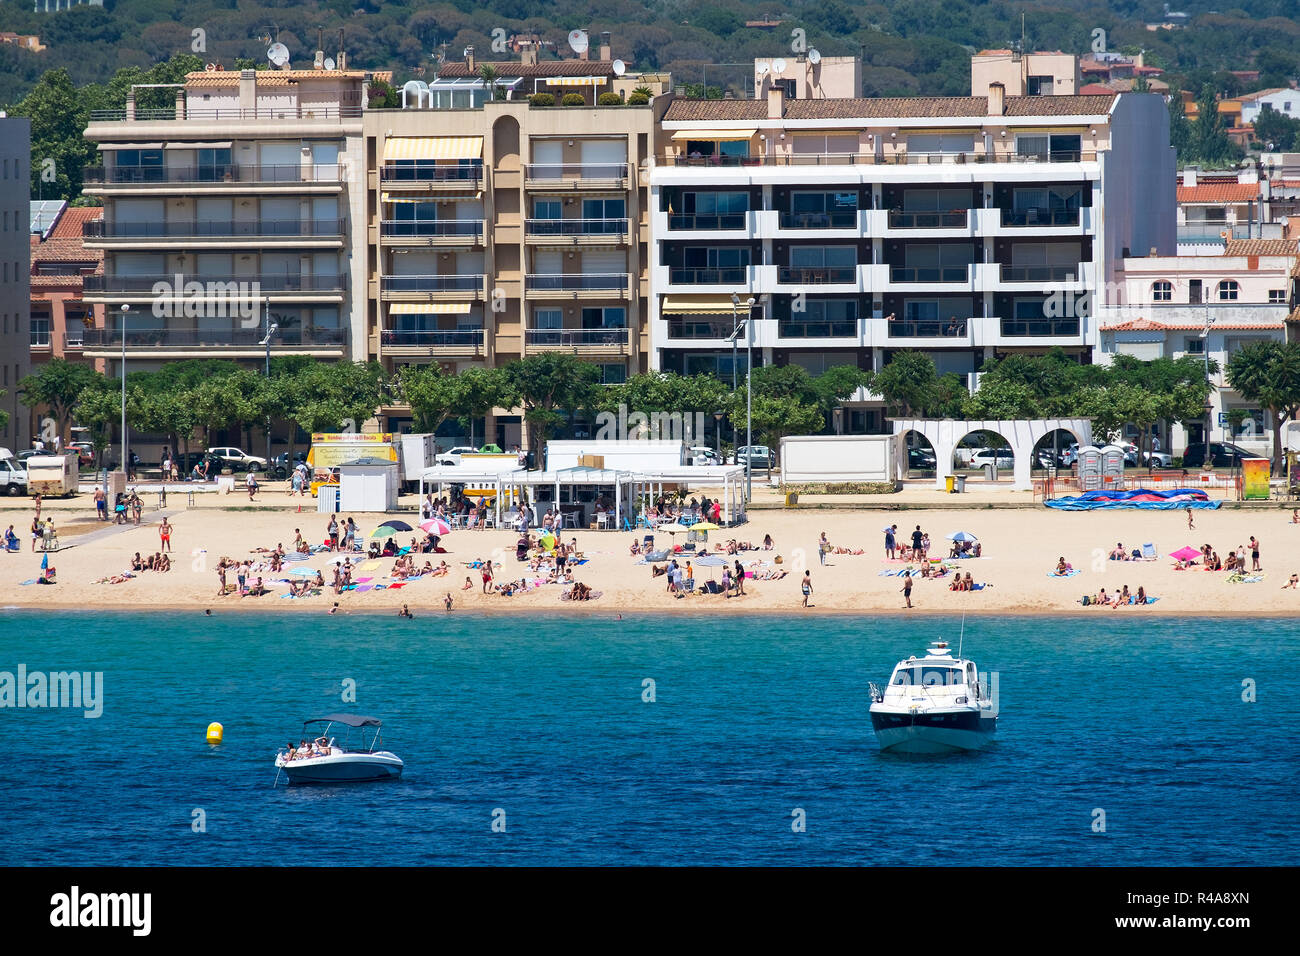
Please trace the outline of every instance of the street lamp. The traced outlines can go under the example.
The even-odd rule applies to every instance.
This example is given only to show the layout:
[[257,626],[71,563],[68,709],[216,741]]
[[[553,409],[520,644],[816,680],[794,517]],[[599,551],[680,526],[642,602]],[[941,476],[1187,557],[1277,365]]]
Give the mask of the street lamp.
[[127,318],[131,307],[127,304],[121,304],[120,311],[121,361],[120,359],[122,384],[121,388],[121,466],[124,477],[129,476],[128,443],[126,416],[126,336]]
[[[270,342],[279,329],[278,323],[271,323],[269,312],[269,296],[265,301],[264,308],[266,335],[259,344],[265,346],[265,373],[268,384],[270,380]],[[271,420],[269,410],[266,420],[266,456],[267,480],[271,478]],[[286,459],[286,470],[290,463]]]
[[[1213,387],[1210,375],[1209,338],[1211,327],[1218,318],[1211,316],[1209,303],[1207,299],[1205,313],[1205,325],[1199,336],[1202,342],[1202,347],[1205,364],[1206,383]],[[1212,406],[1207,393],[1206,408],[1206,425],[1204,441],[1206,446],[1206,455],[1208,461],[1210,448],[1212,421]]]
[[[745,301],[746,313],[745,327],[747,342],[747,395],[746,414],[747,432],[745,472],[746,478],[746,503],[752,499],[752,337],[752,310],[756,300],[751,296]],[[733,382],[735,373],[735,358],[736,340],[740,331],[738,313],[741,303],[737,293],[731,293],[733,308],[733,332],[730,337],[733,345]]]
[[721,410],[714,413],[715,425],[715,449],[721,459],[720,450],[721,422],[724,414]]

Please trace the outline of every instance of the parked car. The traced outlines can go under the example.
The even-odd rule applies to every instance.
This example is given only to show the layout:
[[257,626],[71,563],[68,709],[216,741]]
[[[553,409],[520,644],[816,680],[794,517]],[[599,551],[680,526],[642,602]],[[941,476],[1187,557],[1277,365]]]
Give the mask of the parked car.
[[207,455],[211,458],[216,459],[221,463],[221,467],[229,467],[234,472],[244,471],[265,472],[267,468],[267,462],[265,458],[249,455],[237,447],[223,446],[207,449]]
[[[1211,442],[1210,447],[1210,454],[1213,467],[1239,467],[1241,459],[1265,457],[1234,444],[1222,442]],[[1206,464],[1206,443],[1198,442],[1187,445],[1183,458],[1183,467],[1188,468],[1203,468]]]
[[292,467],[288,462],[288,453],[281,453],[273,457],[270,470],[268,474],[276,480],[288,479],[291,468],[300,463],[306,464],[307,451],[294,452]]
[[93,465],[95,460],[95,453],[93,444],[86,441],[76,441],[67,443],[67,451],[77,451],[79,458],[79,463],[81,467],[87,467]]
[[908,466],[910,470],[931,471],[937,469],[937,458],[931,453],[918,448],[908,448]]
[[[1167,468],[1172,466],[1172,456],[1163,452],[1154,452],[1146,450],[1141,453],[1143,462],[1151,467]],[[1137,445],[1131,442],[1121,442],[1120,447],[1124,448],[1126,465],[1137,466],[1139,451]]]
[[1014,453],[1010,447],[1005,448],[989,448],[981,449],[972,456],[970,467],[978,470],[989,464],[994,464],[999,470],[1011,470],[1014,466]]
[[437,465],[458,466],[461,462],[461,456],[465,454],[475,454],[479,453],[479,449],[473,446],[456,446],[445,452],[440,453],[436,455],[435,460]]
[[690,464],[704,466],[719,465],[723,463],[722,457],[713,449],[703,446],[694,446],[687,449],[687,459]]
[[768,446],[743,446],[737,449],[734,459],[735,464],[744,465],[748,460],[750,470],[771,469],[773,465],[773,454]]

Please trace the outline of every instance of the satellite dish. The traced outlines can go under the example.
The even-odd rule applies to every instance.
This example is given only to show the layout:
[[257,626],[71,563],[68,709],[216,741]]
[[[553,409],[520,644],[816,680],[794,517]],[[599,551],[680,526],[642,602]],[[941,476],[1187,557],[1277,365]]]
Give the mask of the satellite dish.
[[575,29],[568,34],[568,42],[572,50],[576,53],[581,54],[587,50],[589,44],[588,37],[585,31],[579,29]]
[[268,49],[267,54],[268,60],[277,67],[285,65],[289,59],[289,50],[283,43],[276,42]]
[[813,48],[808,51],[808,59],[811,64],[815,65],[819,63],[821,59],[821,54],[817,49]]
[[779,74],[784,72],[786,68],[786,61],[782,58],[776,58],[771,65],[772,71]]
[[326,57],[323,61],[323,69],[327,71],[334,71],[336,64],[333,58]]
[[626,71],[626,64],[620,59],[615,59],[612,64],[612,70],[616,76],[622,76]]
[[211,73],[216,71],[217,67],[214,62],[210,62],[205,65],[205,72]]
[[769,62],[763,61],[756,64],[756,71],[759,76],[764,76],[769,72],[770,67]]

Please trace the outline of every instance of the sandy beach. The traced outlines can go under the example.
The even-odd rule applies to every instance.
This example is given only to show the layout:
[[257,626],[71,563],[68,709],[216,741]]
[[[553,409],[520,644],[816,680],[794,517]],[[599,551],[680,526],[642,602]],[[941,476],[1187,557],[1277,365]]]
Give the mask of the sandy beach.
[[[1059,512],[1039,507],[991,509],[973,501],[964,509],[894,511],[822,497],[819,508],[754,509],[748,525],[711,533],[709,545],[734,538],[759,544],[770,533],[775,549],[742,552],[727,559],[755,572],[788,571],[782,580],[747,579],[742,596],[694,595],[676,598],[639,558],[629,554],[633,533],[566,529],[587,559],[574,577],[601,594],[594,602],[564,602],[562,585],[546,585],[512,596],[482,593],[480,573],[465,565],[490,556],[497,564],[496,581],[534,577],[515,559],[516,532],[495,530],[456,531],[442,539],[446,555],[420,555],[417,563],[446,561],[453,570],[445,577],[424,577],[399,588],[389,588],[392,557],[364,565],[355,577],[368,579],[372,589],[286,600],[283,585],[260,597],[218,596],[217,560],[257,558],[256,548],[291,547],[297,528],[309,542],[323,542],[327,520],[308,498],[299,514],[284,495],[271,493],[252,506],[237,497],[202,496],[188,509],[181,494],[171,498],[173,569],[167,573],[147,572],[120,584],[93,582],[128,569],[135,551],[147,556],[159,549],[159,510],[146,510],[141,526],[117,527],[96,521],[87,496],[44,505],[60,528],[61,550],[48,556],[57,570],[57,585],[21,584],[38,576],[43,554],[30,552],[31,502],[5,502],[0,522],[14,525],[22,550],[2,556],[0,576],[10,607],[50,608],[266,610],[325,613],[336,600],[344,612],[394,612],[406,603],[414,612],[442,614],[445,595],[451,593],[455,612],[524,612],[537,606],[589,613],[680,611],[722,613],[787,610],[795,614],[859,611],[904,612],[903,583],[896,573],[917,562],[885,560],[883,527],[897,523],[902,540],[918,525],[932,538],[931,557],[946,557],[952,532],[965,531],[980,539],[983,557],[952,562],[986,588],[969,593],[948,590],[952,577],[914,580],[912,613],[1018,613],[1287,615],[1300,613],[1300,589],[1283,589],[1300,560],[1294,557],[1300,533],[1289,508],[1198,510],[1191,531],[1184,511]],[[1208,542],[1224,558],[1255,536],[1260,540],[1263,581],[1232,584],[1227,573],[1177,569],[1168,552]],[[1148,607],[1083,608],[1080,596],[1116,592],[1125,585],[1160,599]],[[1120,541],[1128,551],[1153,542],[1157,561],[1112,561],[1106,556]],[[864,553],[827,555],[824,567],[818,560],[818,538],[824,530],[832,545]],[[812,571],[812,608],[802,609],[801,580],[806,569]],[[1050,574],[1061,556],[1079,572],[1066,579]],[[385,516],[357,515],[363,535],[383,521]],[[329,569],[329,553],[290,566]],[[720,577],[722,568],[697,568],[696,582]],[[655,544],[665,548],[673,539],[661,533]],[[409,513],[398,516],[415,526],[419,517]],[[906,490],[889,503],[907,503]]]

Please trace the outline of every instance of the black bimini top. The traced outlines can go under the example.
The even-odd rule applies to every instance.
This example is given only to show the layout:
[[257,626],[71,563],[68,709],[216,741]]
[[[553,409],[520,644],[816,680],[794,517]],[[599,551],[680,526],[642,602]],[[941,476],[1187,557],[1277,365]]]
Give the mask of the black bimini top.
[[333,714],[305,721],[305,723],[330,722],[341,723],[353,728],[371,726],[378,727],[383,724],[379,719],[367,716],[347,714]]

